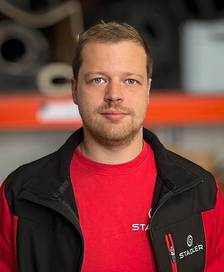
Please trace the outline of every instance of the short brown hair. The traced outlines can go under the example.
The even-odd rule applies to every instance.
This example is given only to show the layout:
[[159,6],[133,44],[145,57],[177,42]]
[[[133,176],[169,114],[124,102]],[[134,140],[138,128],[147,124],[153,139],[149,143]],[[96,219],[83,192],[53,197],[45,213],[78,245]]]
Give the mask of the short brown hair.
[[152,74],[152,57],[151,52],[145,40],[141,34],[133,27],[126,23],[110,22],[105,23],[104,21],[99,23],[89,28],[89,29],[78,35],[77,42],[77,46],[75,50],[75,53],[72,66],[73,70],[74,78],[77,79],[78,77],[79,70],[81,66],[82,62],[82,51],[85,45],[90,42],[99,42],[114,43],[122,41],[131,41],[135,42],[139,44],[144,48],[147,58],[147,74],[150,78]]

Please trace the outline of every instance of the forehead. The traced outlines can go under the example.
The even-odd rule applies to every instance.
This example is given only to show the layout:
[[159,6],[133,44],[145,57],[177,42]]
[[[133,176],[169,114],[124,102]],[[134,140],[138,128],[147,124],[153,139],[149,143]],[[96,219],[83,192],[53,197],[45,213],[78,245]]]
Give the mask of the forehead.
[[115,53],[117,51],[121,51],[124,53],[125,51],[127,55],[128,54],[134,52],[138,52],[138,53],[146,55],[145,51],[143,47],[140,43],[133,41],[129,41],[109,42],[104,42],[92,41],[94,42],[89,42],[86,44],[84,46],[82,50],[82,56],[85,57],[88,53],[93,54],[91,53],[95,53],[109,52]]
[[135,67],[138,69],[141,68],[145,70],[146,66],[147,58],[144,48],[138,43],[133,41],[122,41],[120,42],[91,42],[86,44],[83,49],[82,54],[82,65],[84,69],[89,68],[95,67],[100,69],[106,67],[113,69],[125,68],[130,66]]

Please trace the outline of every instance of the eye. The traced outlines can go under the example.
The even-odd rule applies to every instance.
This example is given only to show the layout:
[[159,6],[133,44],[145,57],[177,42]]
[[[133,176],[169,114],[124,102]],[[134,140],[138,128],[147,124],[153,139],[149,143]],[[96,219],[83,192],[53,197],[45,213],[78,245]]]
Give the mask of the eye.
[[92,82],[95,84],[102,84],[106,83],[106,79],[102,78],[98,77],[100,78],[96,78],[92,79]]
[[133,79],[127,79],[126,82],[128,85],[135,85],[139,82],[137,80]]

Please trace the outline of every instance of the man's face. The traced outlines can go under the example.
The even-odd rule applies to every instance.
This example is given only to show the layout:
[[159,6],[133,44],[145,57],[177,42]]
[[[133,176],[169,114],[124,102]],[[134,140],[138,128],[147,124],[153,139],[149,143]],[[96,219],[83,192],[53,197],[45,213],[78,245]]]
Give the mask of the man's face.
[[132,140],[137,134],[142,132],[143,123],[149,99],[149,93],[151,80],[147,78],[146,63],[146,55],[144,49],[138,44],[131,41],[124,41],[116,43],[108,43],[92,42],[84,46],[82,54],[83,61],[79,72],[77,81],[73,81],[73,96],[74,102],[78,105],[80,114],[83,122],[85,132],[99,142],[106,145],[113,146],[124,144]]

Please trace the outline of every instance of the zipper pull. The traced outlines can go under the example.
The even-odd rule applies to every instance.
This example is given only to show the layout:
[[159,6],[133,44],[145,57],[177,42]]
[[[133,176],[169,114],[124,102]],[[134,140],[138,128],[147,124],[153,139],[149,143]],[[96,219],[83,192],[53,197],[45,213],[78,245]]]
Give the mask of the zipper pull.
[[173,239],[171,234],[170,233],[165,235],[165,239],[167,247],[171,261],[171,266],[172,272],[178,272],[176,258],[174,243]]
[[170,250],[170,253],[171,259],[173,263],[176,263],[176,257],[175,250],[171,245],[169,252]]

